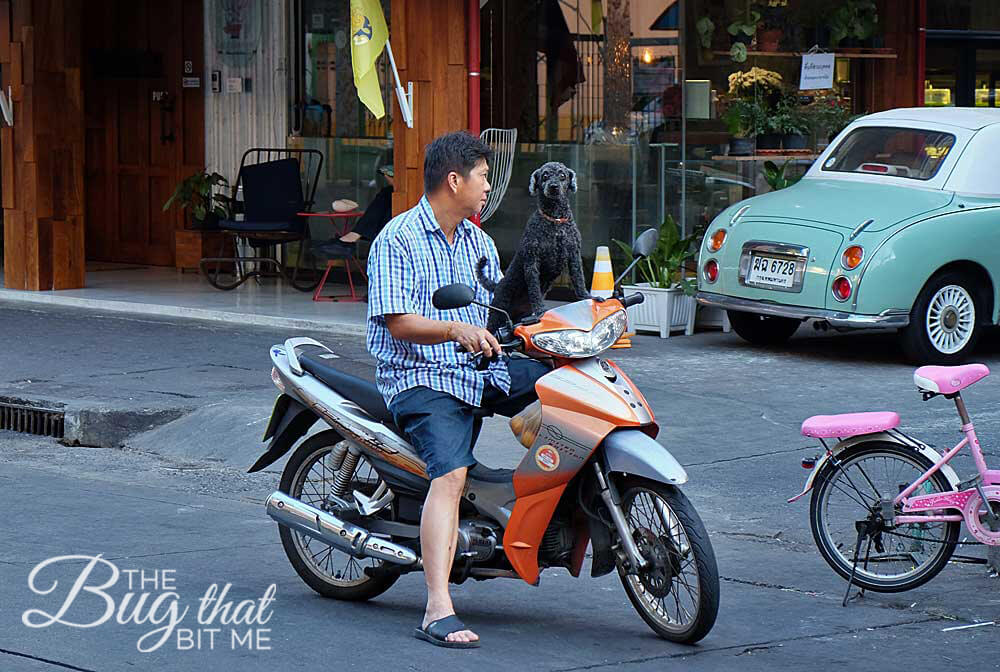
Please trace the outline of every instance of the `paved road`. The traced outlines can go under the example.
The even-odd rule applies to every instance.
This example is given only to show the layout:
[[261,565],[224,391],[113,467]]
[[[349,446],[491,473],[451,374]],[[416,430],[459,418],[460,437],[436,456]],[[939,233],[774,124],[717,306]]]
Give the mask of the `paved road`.
[[[953,410],[942,399],[923,404],[911,386],[911,367],[901,361],[888,335],[801,336],[782,349],[749,349],[734,336],[708,332],[692,338],[636,339],[637,347],[614,356],[646,393],[663,427],[660,439],[688,469],[692,480],[685,489],[710,530],[724,581],[718,626],[698,647],[681,647],[655,639],[632,611],[615,576],[575,580],[563,571],[545,572],[537,589],[508,579],[456,587],[457,609],[483,635],[484,648],[469,653],[435,649],[408,636],[422,609],[422,577],[404,576],[387,594],[365,605],[319,599],[295,576],[260,505],[278,478],[272,471],[250,476],[235,468],[257,445],[229,445],[220,425],[230,421],[230,443],[243,442],[273,396],[267,377],[266,347],[288,334],[74,313],[0,310],[0,338],[5,344],[0,389],[49,390],[142,405],[156,394],[195,413],[111,449],[61,446],[53,441],[0,432],[0,480],[6,512],[0,528],[0,670],[259,670],[305,668],[432,670],[456,662],[486,670],[662,669],[679,664],[692,669],[801,669],[803,663],[880,671],[951,662],[995,670],[998,630],[991,626],[945,633],[944,628],[1000,619],[1000,579],[990,577],[981,566],[954,565],[925,587],[899,595],[869,595],[841,609],[844,584],[826,567],[810,542],[805,503],[784,504],[805,480],[799,462],[811,442],[798,435],[798,423],[812,413],[891,408],[901,412],[906,430],[937,445],[955,443],[958,428]],[[29,589],[29,573],[50,557],[101,554],[122,573],[107,591],[121,615],[93,628],[24,626],[22,616],[31,609],[55,613],[86,566],[83,560],[67,560],[38,569],[33,586],[40,592],[60,582],[48,596]],[[147,654],[136,650],[140,638],[165,624],[130,621],[137,596],[123,607],[132,570],[144,570],[149,603],[164,591],[175,591],[177,611],[190,610],[163,644]],[[1000,459],[989,436],[1000,436],[1000,380],[987,378],[965,396],[991,458]],[[268,622],[198,625],[198,597],[227,584],[233,608],[248,599],[241,616]],[[486,437],[482,461],[509,465],[520,456],[499,422]],[[100,595],[80,592],[62,619],[85,624],[99,619],[108,604]],[[345,368],[371,373],[361,345],[355,339],[330,339]],[[88,586],[110,578],[110,565],[95,566]],[[987,345],[980,359],[998,366],[1000,349]],[[208,423],[207,439],[198,437],[193,417]],[[275,585],[274,603],[259,607],[271,583]],[[188,630],[202,629],[201,648]],[[170,605],[165,601],[153,615],[164,616]],[[211,628],[221,630],[209,649]]]

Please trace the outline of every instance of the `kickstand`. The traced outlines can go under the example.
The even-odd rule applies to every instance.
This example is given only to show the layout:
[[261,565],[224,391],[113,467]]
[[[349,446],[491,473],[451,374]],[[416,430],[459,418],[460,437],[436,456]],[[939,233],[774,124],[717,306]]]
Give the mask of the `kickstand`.
[[[869,527],[869,520],[863,521],[856,521],[856,528],[858,532],[858,536],[853,559],[852,569],[842,606],[846,607],[850,598],[850,594],[855,576],[860,553],[861,546],[868,533]],[[861,593],[863,596],[864,588]]]

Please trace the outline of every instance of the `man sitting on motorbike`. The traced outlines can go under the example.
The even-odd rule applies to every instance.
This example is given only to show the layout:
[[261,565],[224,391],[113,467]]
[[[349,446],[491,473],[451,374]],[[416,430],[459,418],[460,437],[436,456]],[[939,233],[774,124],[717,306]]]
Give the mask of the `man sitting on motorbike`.
[[[481,211],[490,188],[487,161],[492,151],[479,139],[462,131],[441,136],[426,146],[424,166],[424,195],[415,207],[393,218],[373,243],[369,257],[369,295],[367,348],[377,360],[377,383],[396,422],[426,463],[431,484],[421,514],[420,543],[427,590],[426,612],[414,635],[433,644],[453,648],[479,647],[479,637],[456,617],[449,591],[449,578],[456,546],[459,507],[468,469],[477,463],[472,452],[483,421],[472,413],[479,406],[510,418],[536,399],[533,383],[549,369],[535,360],[495,358],[483,372],[476,369],[468,353],[481,353],[486,359],[500,354],[500,344],[486,328],[487,310],[475,305],[443,312],[432,306],[432,293],[443,286],[459,282],[477,288],[477,301],[488,306],[493,297],[476,282],[475,268],[480,257],[488,258],[487,277],[501,277],[499,257],[493,239],[467,219]],[[459,352],[454,343],[460,344],[466,352]]]

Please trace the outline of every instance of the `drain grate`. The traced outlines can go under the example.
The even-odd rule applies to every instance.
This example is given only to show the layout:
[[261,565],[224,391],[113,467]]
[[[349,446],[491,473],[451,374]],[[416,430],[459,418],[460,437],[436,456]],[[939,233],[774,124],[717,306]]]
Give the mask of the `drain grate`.
[[65,422],[64,412],[56,410],[9,403],[0,402],[0,430],[5,430],[36,435],[52,437],[60,439],[64,438]]

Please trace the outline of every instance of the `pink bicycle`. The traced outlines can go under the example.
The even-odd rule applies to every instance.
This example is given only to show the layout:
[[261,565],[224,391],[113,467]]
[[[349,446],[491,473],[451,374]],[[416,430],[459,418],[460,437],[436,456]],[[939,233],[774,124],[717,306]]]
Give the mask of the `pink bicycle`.
[[[803,466],[812,469],[802,492],[787,501],[794,502],[812,490],[810,509],[811,530],[820,552],[829,565],[852,585],[879,592],[901,592],[924,584],[944,568],[956,549],[962,521],[980,544],[1000,545],[1000,470],[988,468],[960,391],[990,374],[982,363],[962,366],[924,366],[915,371],[914,380],[925,401],[940,395],[954,401],[962,423],[963,439],[943,456],[926,444],[897,430],[901,418],[895,412],[873,412],[811,417],[802,424],[802,435],[820,439],[826,453],[811,460],[803,460]],[[978,473],[962,482],[948,463],[967,445],[970,449]],[[839,439],[831,448],[824,439]]]

